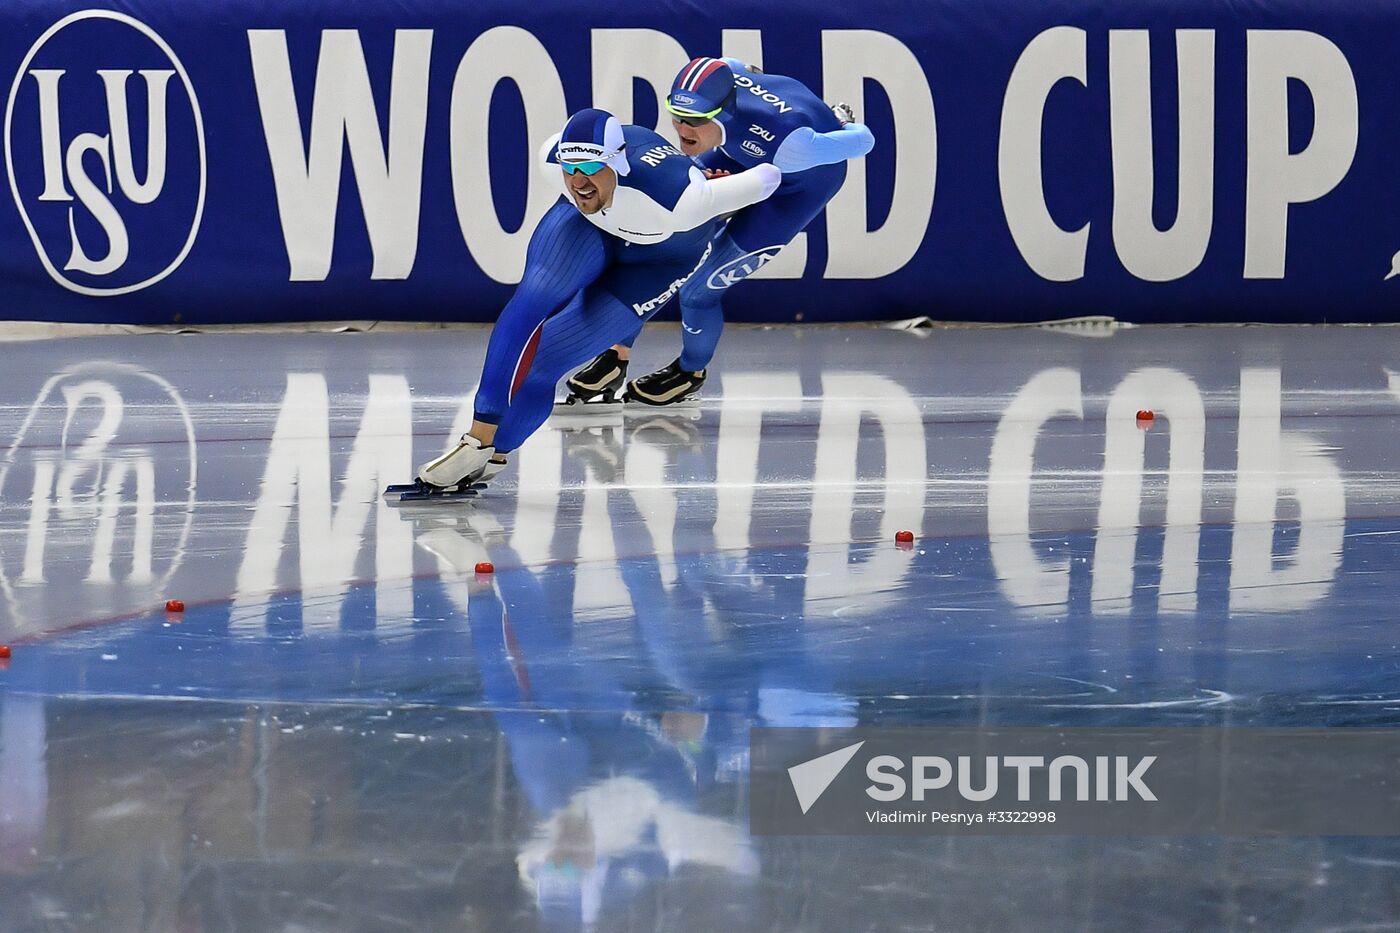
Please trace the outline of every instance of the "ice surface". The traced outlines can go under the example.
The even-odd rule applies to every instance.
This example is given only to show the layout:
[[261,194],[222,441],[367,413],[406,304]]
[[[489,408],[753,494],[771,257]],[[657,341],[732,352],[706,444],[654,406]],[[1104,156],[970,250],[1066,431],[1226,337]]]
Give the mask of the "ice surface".
[[[378,495],[465,429],[486,333],[76,338],[5,346],[0,416],[0,638],[15,654],[0,676],[0,930],[768,930],[1390,928],[1397,922],[1400,842],[1384,839],[754,839],[747,834],[747,729],[755,724],[1396,725],[1400,712],[1394,578],[1400,567],[1400,330],[1388,328],[1139,328],[1099,340],[1037,329],[900,332],[816,327],[730,330],[698,412],[629,414],[621,424],[548,424],[480,501],[390,509]],[[634,371],[672,359],[677,332],[661,326],[644,339]],[[1134,423],[1142,407],[1158,415],[1148,433]]]

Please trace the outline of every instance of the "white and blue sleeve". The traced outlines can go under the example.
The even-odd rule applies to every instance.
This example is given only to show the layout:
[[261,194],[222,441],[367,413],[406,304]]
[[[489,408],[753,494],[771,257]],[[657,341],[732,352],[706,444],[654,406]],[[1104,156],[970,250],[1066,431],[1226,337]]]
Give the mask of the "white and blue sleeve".
[[776,190],[782,180],[782,173],[773,165],[761,164],[745,171],[708,180],[699,168],[690,168],[690,183],[677,201],[671,212],[674,231],[689,230],[722,215],[732,213],[766,198]]

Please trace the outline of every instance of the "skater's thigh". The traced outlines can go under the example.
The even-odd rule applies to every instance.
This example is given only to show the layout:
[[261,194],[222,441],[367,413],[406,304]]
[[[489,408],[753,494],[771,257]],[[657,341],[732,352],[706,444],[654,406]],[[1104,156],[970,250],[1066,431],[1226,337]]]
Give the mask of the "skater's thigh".
[[810,169],[800,174],[792,184],[785,183],[770,198],[742,210],[729,223],[725,231],[743,253],[787,245],[813,221],[843,184],[847,173],[845,162]]
[[[688,251],[682,254],[654,262],[640,263],[618,263],[609,267],[598,280],[596,290],[604,292],[631,311],[637,319],[638,327],[670,302],[696,271],[702,259],[700,251]],[[703,255],[708,258],[708,249]]]
[[621,301],[600,283],[585,289],[556,314],[549,318],[543,326],[531,373],[555,381],[571,369],[588,361],[613,345],[634,338],[641,328],[643,320],[633,309]]
[[574,207],[561,199],[546,214],[532,235],[527,251],[525,267],[517,293],[530,296],[533,303],[552,313],[602,274],[615,257],[612,239],[592,224]]

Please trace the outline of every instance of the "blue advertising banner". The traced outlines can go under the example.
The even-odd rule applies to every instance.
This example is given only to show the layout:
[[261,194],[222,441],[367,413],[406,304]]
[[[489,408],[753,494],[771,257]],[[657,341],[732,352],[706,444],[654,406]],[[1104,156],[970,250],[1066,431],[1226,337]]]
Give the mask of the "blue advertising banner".
[[939,319],[1032,320],[1094,313],[1141,321],[1390,321],[1400,312],[1400,190],[1392,171],[1400,145],[1400,7],[1371,0],[1095,4],[1084,0],[832,4],[826,8],[785,0],[748,7],[721,0],[701,9],[671,0],[628,8],[541,1],[532,4],[227,0],[175,4],[137,0],[109,8],[24,0],[0,8],[0,73],[9,77],[3,130],[9,198],[0,199],[0,318],[165,323],[332,319],[492,320],[519,278],[530,230],[554,197],[532,166],[532,151],[576,109],[595,104],[648,127],[663,123],[657,99],[691,55],[724,53],[801,80],[829,100],[850,102],[878,141],[811,229],[725,302],[730,320],[851,320],[929,315]]

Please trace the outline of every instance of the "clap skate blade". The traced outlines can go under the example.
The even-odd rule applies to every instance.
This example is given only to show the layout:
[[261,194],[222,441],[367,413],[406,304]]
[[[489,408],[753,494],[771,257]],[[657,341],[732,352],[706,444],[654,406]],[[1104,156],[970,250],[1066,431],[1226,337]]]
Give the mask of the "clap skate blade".
[[574,395],[564,401],[556,402],[552,410],[552,416],[566,420],[605,425],[620,423],[625,407],[621,398],[616,396],[607,400],[584,401]]
[[568,414],[621,410],[624,404],[620,394],[609,396],[602,396],[587,400],[572,395],[554,404],[553,414]]
[[401,484],[392,484],[385,487],[383,495],[390,498],[396,497],[399,502],[447,501],[476,498],[480,490],[485,488],[485,484],[480,483],[439,488],[416,479],[413,483]]
[[682,400],[664,405],[655,405],[631,399],[624,409],[624,414],[629,420],[645,418],[665,418],[673,415],[677,420],[698,421],[702,415],[701,404],[702,398],[698,395],[693,395]]

